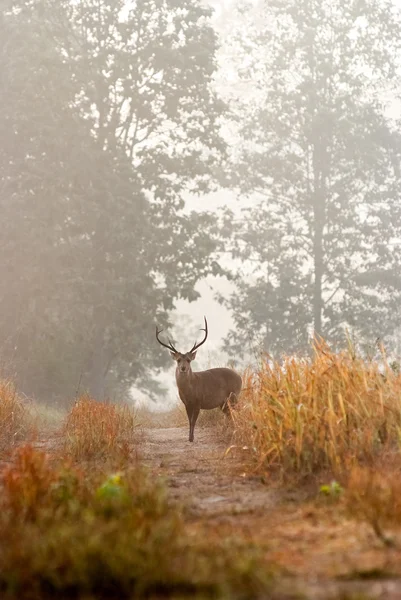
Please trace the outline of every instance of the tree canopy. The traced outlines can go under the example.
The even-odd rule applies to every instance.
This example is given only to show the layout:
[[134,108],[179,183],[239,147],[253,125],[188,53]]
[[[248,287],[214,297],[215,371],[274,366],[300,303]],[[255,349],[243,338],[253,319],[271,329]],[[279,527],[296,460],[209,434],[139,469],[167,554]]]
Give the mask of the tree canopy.
[[[291,352],[305,349],[309,338],[315,333],[335,342],[344,338],[344,329],[348,328],[360,339],[373,340],[394,331],[394,314],[400,301],[400,207],[399,198],[401,142],[395,121],[386,108],[385,90],[394,89],[400,72],[401,19],[392,1],[272,0],[251,11],[249,5],[239,7],[238,28],[234,29],[229,43],[237,49],[233,61],[239,82],[247,81],[249,92],[231,99],[231,107],[236,121],[238,140],[233,152],[231,184],[241,196],[252,199],[237,221],[231,250],[241,261],[238,289],[228,302],[233,311],[237,329],[230,334],[235,352],[244,347],[244,337],[257,337],[267,351]],[[233,222],[229,213],[227,223]]]
[[113,0],[34,0],[30,2],[11,1],[0,19],[1,139],[0,157],[1,209],[3,213],[0,309],[0,329],[3,363],[16,372],[19,384],[26,393],[48,398],[73,396],[79,383],[97,398],[127,393],[133,383],[152,388],[152,373],[166,359],[152,342],[155,319],[166,319],[177,298],[196,299],[195,285],[200,276],[221,271],[213,257],[217,242],[215,222],[206,214],[187,214],[184,194],[212,189],[215,170],[226,148],[219,134],[219,118],[224,106],[210,86],[215,68],[216,36],[209,22],[210,12],[199,0],[144,0],[129,3]]

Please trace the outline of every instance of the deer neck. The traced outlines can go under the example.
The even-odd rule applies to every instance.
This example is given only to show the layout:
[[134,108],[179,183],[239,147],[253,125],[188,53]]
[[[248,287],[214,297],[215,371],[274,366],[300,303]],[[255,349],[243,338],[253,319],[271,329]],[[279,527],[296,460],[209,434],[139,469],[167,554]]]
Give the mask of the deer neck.
[[185,392],[185,391],[190,389],[192,385],[193,379],[193,373],[191,369],[190,369],[186,372],[182,372],[177,369],[176,370],[176,380],[177,386],[180,390]]

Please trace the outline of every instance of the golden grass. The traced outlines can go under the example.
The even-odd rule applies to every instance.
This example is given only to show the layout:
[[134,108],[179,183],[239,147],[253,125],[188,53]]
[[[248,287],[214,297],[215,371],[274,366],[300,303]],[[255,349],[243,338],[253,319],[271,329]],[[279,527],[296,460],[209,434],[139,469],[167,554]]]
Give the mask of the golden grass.
[[63,429],[65,448],[68,455],[77,460],[129,457],[132,444],[135,440],[137,423],[134,411],[128,405],[117,405],[93,400],[85,394],[77,400],[66,418]]
[[286,358],[282,364],[264,358],[257,370],[246,372],[239,410],[231,411],[235,425],[236,447],[245,447],[257,470],[278,470],[283,474],[303,476],[328,471],[338,476],[348,472],[354,464],[373,464],[378,457],[399,452],[401,435],[401,377],[392,371],[384,359],[381,369],[378,363],[357,357],[352,349],[338,353],[332,353],[326,344],[315,342],[313,359]]
[[21,441],[33,435],[33,420],[29,411],[29,405],[20,398],[17,393],[14,384],[7,380],[0,380],[0,452],[7,451]]

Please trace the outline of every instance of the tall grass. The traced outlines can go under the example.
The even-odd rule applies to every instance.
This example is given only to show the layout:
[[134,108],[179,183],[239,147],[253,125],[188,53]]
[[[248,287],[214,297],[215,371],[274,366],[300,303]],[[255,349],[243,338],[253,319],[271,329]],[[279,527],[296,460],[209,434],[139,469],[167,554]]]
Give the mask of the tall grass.
[[243,410],[233,411],[237,441],[251,453],[257,468],[266,469],[276,468],[283,473],[305,475],[326,470],[338,475],[346,472],[357,463],[372,464],[378,456],[399,451],[401,436],[401,377],[392,371],[384,359],[381,368],[377,362],[368,361],[356,356],[352,348],[335,354],[323,343],[315,343],[313,359],[286,358],[282,364],[270,361],[267,357],[262,360],[258,369],[245,373],[241,404]]
[[0,452],[6,451],[24,439],[33,434],[33,420],[30,414],[28,405],[18,396],[14,384],[7,380],[0,380]]
[[134,412],[128,405],[117,405],[94,400],[85,394],[77,400],[66,418],[63,430],[65,442],[65,449],[68,455],[77,460],[103,458],[115,458],[128,456],[130,452],[130,447],[135,440],[137,423]]

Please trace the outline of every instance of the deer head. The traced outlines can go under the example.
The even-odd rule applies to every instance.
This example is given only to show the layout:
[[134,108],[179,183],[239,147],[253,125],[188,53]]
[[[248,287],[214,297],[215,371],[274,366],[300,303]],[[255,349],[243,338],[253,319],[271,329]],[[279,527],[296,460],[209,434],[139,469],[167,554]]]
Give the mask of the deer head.
[[185,353],[181,353],[173,346],[172,342],[168,338],[168,344],[166,344],[160,340],[159,335],[163,330],[156,327],[156,338],[159,343],[164,347],[170,350],[170,354],[177,364],[177,372],[182,373],[187,373],[191,372],[191,367],[190,363],[195,359],[196,355],[196,350],[206,341],[208,334],[208,330],[206,317],[204,317],[205,324],[205,328],[201,328],[201,331],[205,331],[205,335],[203,340],[199,343],[195,342],[193,346],[189,351]]

